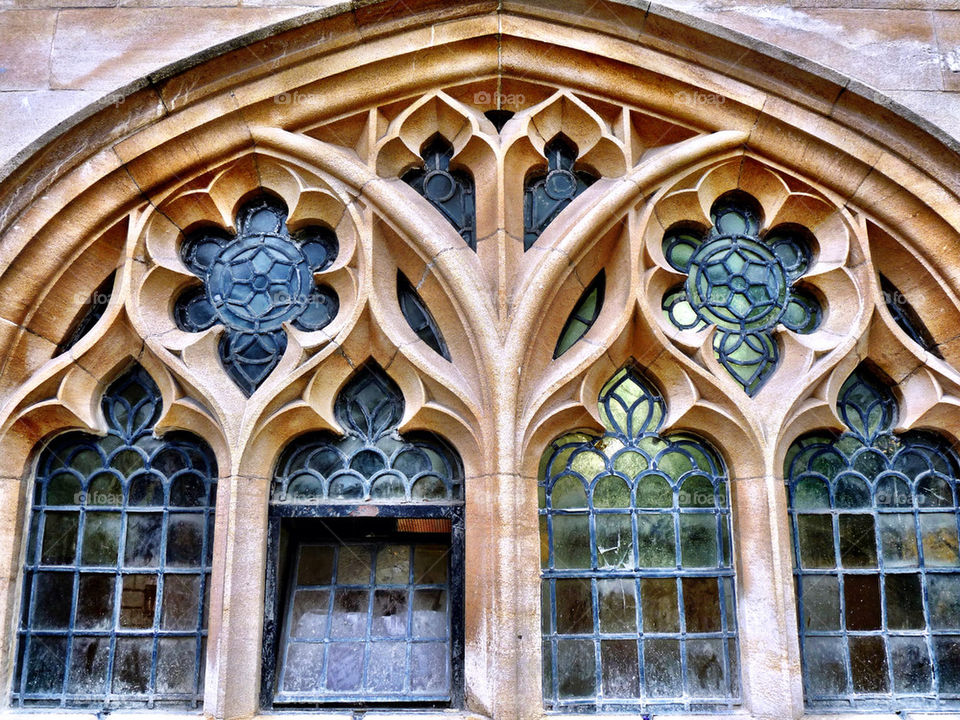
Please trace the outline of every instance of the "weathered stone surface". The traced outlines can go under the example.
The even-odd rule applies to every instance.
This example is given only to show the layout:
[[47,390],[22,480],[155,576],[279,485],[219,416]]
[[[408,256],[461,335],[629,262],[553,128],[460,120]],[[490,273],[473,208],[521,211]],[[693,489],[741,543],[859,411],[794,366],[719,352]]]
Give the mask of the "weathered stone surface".
[[0,13],[0,37],[4,38],[0,50],[0,92],[11,90],[33,90],[46,88],[48,84],[49,68],[49,52],[56,20],[57,13],[53,11],[10,10]]
[[51,89],[113,90],[135,78],[146,75],[167,64],[261,27],[304,12],[302,8],[287,6],[267,9],[207,8],[181,8],[172,13],[159,8],[135,9],[64,10],[60,13],[51,56]]
[[97,101],[103,94],[98,91],[88,91],[66,90],[56,91],[47,90],[24,92],[20,91],[8,92],[0,92],[0,117],[5,119],[4,130],[0,135],[0,165],[4,164],[30,144],[57,124],[66,120],[72,115]]

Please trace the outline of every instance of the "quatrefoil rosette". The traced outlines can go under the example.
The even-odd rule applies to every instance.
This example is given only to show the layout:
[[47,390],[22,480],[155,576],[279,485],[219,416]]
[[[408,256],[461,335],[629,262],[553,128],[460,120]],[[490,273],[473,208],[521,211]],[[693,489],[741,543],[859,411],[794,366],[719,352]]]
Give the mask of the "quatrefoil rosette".
[[326,270],[336,258],[339,247],[335,233],[321,225],[308,226],[292,234],[286,227],[287,210],[282,202],[268,195],[263,195],[243,205],[236,216],[237,233],[231,236],[217,229],[202,229],[186,236],[181,246],[181,255],[185,263],[201,280],[201,285],[192,287],[180,294],[175,305],[175,317],[179,327],[186,332],[200,332],[218,323],[225,327],[219,346],[220,358],[228,374],[247,395],[252,394],[278,364],[287,344],[285,321],[304,331],[319,331],[331,322],[339,310],[339,298],[329,286],[315,282],[313,276]]
[[865,318],[860,288],[866,282],[847,266],[851,251],[852,229],[844,212],[810,187],[798,192],[799,181],[783,177],[751,160],[744,160],[744,171],[737,177],[730,163],[708,170],[694,186],[662,193],[644,237],[648,253],[659,267],[651,268],[647,274],[648,302],[661,328],[689,354],[709,358],[728,376],[749,396],[757,395],[784,367],[807,368],[841,343]]
[[356,249],[356,225],[341,190],[294,168],[261,165],[261,172],[270,182],[248,188],[250,174],[237,164],[212,177],[198,180],[172,195],[148,220],[142,237],[148,269],[135,302],[134,317],[143,323],[148,335],[204,377],[216,371],[249,398],[263,385],[282,361],[294,335],[297,348],[309,354],[329,340],[343,322],[344,309],[353,310],[357,291],[350,268]]

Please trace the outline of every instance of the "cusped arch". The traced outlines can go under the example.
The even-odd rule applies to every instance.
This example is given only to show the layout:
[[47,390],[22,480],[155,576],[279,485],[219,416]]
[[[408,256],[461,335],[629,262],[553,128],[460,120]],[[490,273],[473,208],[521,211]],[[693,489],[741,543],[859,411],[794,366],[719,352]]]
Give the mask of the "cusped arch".
[[[526,532],[536,471],[527,464],[563,427],[599,427],[590,410],[604,378],[634,356],[668,394],[667,427],[707,435],[749,489],[733,500],[754,531],[783,500],[766,494],[777,461],[770,456],[813,423],[830,426],[836,375],[865,357],[877,358],[902,385],[909,424],[930,429],[956,424],[956,372],[909,348],[881,307],[876,278],[856,276],[883,242],[868,238],[870,221],[926,263],[937,265],[958,242],[956,155],[945,142],[843,80],[754,46],[744,53],[744,39],[661,12],[616,5],[616,24],[585,2],[558,9],[547,0],[534,0],[519,11],[480,4],[437,5],[413,0],[401,20],[378,4],[323,18],[170,72],[67,129],[4,179],[0,191],[0,294],[2,298],[0,396],[15,448],[43,427],[95,426],[90,400],[106,362],[93,351],[105,340],[169,374],[171,426],[203,426],[224,471],[263,480],[286,439],[305,427],[338,432],[331,397],[358,365],[373,357],[396,380],[411,408],[400,430],[445,426],[482,491],[509,488],[512,503],[484,504]],[[679,278],[658,248],[673,220],[706,224],[713,201],[734,187],[755,195],[770,218],[850,234],[850,244],[816,242],[817,261],[824,266],[808,282],[827,302],[836,294],[852,300],[849,314],[827,314],[819,337],[782,334],[780,377],[804,378],[770,418],[752,411],[702,344],[664,325],[661,298]],[[231,232],[241,205],[259,191],[273,192],[287,204],[291,232],[318,221],[338,234],[341,256],[328,270],[341,307],[324,337],[289,329],[289,346],[261,395],[244,398],[213,365],[220,336],[209,329],[190,339],[169,318],[169,298],[194,284],[179,254],[182,233],[210,224]],[[445,219],[398,177],[433,133],[442,132],[487,194],[478,207],[476,254]],[[564,208],[526,253],[516,191],[546,144],[561,131],[577,145],[582,161],[604,176]],[[742,576],[756,598],[769,600],[760,622],[744,623],[743,646],[766,668],[792,668],[796,648],[764,646],[762,621],[772,618],[789,628],[789,590],[765,590],[786,559],[774,553]],[[502,613],[500,624],[472,618],[468,646],[516,651],[518,667],[538,664],[526,622],[537,610],[526,606]],[[68,354],[54,355],[77,312],[52,312],[66,297],[88,298],[104,278],[89,267],[118,269],[118,289],[100,322]],[[596,324],[562,358],[550,358],[564,320],[603,265],[608,290]],[[437,356],[408,326],[396,303],[398,270],[414,283],[449,344],[453,363]],[[502,677],[471,684],[470,707],[498,716],[541,703],[537,687],[507,687]],[[523,600],[528,557],[518,554],[519,570],[501,558],[473,558],[493,581],[476,592]],[[757,714],[780,714],[785,696],[798,716],[798,699],[787,683],[747,673],[743,693]],[[212,691],[218,717],[253,714],[245,675],[242,690]],[[721,99],[708,113],[681,98],[702,92]],[[15,450],[3,476],[20,477],[27,460]],[[956,272],[937,278],[953,298]],[[222,696],[244,695],[225,711]],[[282,92],[308,101],[279,103]]]

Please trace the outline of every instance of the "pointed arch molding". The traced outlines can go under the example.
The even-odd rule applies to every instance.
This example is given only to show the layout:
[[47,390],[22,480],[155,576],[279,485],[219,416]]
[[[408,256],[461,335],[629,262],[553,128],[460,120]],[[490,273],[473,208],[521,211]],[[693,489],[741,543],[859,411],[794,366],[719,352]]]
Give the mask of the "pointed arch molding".
[[[335,394],[366,361],[375,360],[401,389],[405,403],[399,430],[435,430],[452,442],[463,457],[467,483],[468,593],[481,609],[466,619],[467,706],[492,717],[534,717],[542,704],[538,684],[499,666],[538,667],[535,473],[542,451],[560,432],[599,425],[596,396],[617,369],[636,362],[664,390],[665,430],[696,432],[718,448],[730,468],[736,538],[766,538],[741,559],[743,675],[744,705],[758,717],[802,713],[797,644],[767,642],[771,626],[795,638],[789,560],[777,522],[784,510],[778,449],[814,427],[836,427],[835,394],[852,367],[868,359],[901,385],[902,424],[950,431],[960,407],[960,266],[960,158],[956,146],[868,90],[823,68],[675,12],[597,0],[445,3],[413,0],[404,3],[356,2],[308,15],[151,76],[53,135],[0,181],[0,470],[4,527],[17,528],[27,496],[22,480],[35,444],[65,428],[103,429],[98,401],[111,378],[136,359],[160,386],[164,409],[157,429],[184,428],[209,441],[223,476],[223,560],[212,610],[225,613],[209,658],[206,712],[219,718],[254,714],[260,661],[244,644],[260,632],[260,618],[229,616],[230,604],[261,603],[263,494],[282,446],[308,428],[340,431],[333,408]],[[824,311],[816,333],[769,329],[782,361],[769,382],[749,397],[712,353],[713,331],[678,330],[665,320],[661,300],[685,280],[663,251],[663,235],[679,222],[709,228],[713,204],[730,189],[750,195],[763,212],[765,226],[801,224],[815,237],[808,271],[796,280]],[[182,257],[182,239],[200,228],[235,235],[241,208],[265,193],[284,206],[289,233],[320,225],[337,236],[336,257],[313,274],[337,298],[338,310],[319,330],[284,324],[285,349],[270,374],[242,392],[217,363],[222,324],[188,333],[174,320],[178,299],[200,282]],[[558,215],[530,244],[523,206],[525,186],[548,172],[544,149],[561,134],[577,153],[575,169],[598,179],[566,197]],[[471,175],[472,217],[445,217],[402,176],[423,166],[424,146],[440,134],[451,172]],[[890,315],[875,269],[893,281],[928,324],[943,360],[917,346]],[[555,360],[556,341],[574,306],[602,270],[606,281],[602,306],[582,337]],[[397,277],[407,278],[442,334],[451,362],[419,338],[397,304]],[[103,315],[70,349],[62,347],[89,302]],[[17,558],[1,557],[0,597],[15,585]],[[116,270],[109,302],[90,298]],[[247,583],[231,581],[231,561],[248,567]],[[458,223],[470,224],[476,249],[464,242]]]

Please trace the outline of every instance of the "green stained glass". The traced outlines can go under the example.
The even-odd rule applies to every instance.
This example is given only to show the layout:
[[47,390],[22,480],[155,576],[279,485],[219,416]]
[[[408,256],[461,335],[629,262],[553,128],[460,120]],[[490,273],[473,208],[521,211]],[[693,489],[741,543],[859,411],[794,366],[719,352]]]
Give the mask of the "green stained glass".
[[606,476],[598,480],[593,490],[593,503],[595,508],[627,508],[631,506],[630,489],[624,479],[614,476]]
[[602,269],[588,287],[584,290],[562,330],[553,355],[554,359],[560,357],[575,343],[587,333],[598,317],[603,305],[605,286],[605,274]]
[[749,395],[754,395],[772,374],[779,361],[779,350],[772,334],[779,324],[797,333],[812,333],[819,327],[822,313],[819,302],[808,292],[793,285],[808,268],[815,242],[811,233],[799,225],[782,225],[762,233],[762,210],[755,199],[740,191],[732,191],[717,199],[711,210],[713,226],[706,230],[687,222],[675,224],[664,235],[662,245],[665,258],[678,271],[688,275],[684,284],[670,289],[661,303],[667,317],[678,329],[699,331],[710,325],[718,327],[714,348],[717,359]]
[[[960,460],[948,442],[930,433],[913,431],[894,435],[898,409],[891,391],[863,364],[841,386],[836,408],[848,431],[838,437],[814,433],[796,441],[786,455],[785,472],[795,540],[795,570],[801,616],[800,637],[805,666],[806,701],[809,707],[830,711],[864,703],[893,712],[960,707],[960,701],[948,691],[954,660],[950,652],[938,655],[939,633],[958,630],[960,586],[953,571],[960,567],[956,489]],[[924,637],[934,635],[933,653]]]
[[[626,711],[659,707],[692,711],[733,707],[739,695],[736,630],[726,473],[722,460],[705,442],[689,434],[660,435],[666,411],[663,399],[638,372],[629,366],[615,373],[599,394],[600,415],[607,432],[599,436],[565,434],[546,450],[539,470],[544,659],[549,666],[545,676],[558,679],[545,685],[545,703],[550,709]],[[680,657],[692,658],[691,671],[684,676]]]

